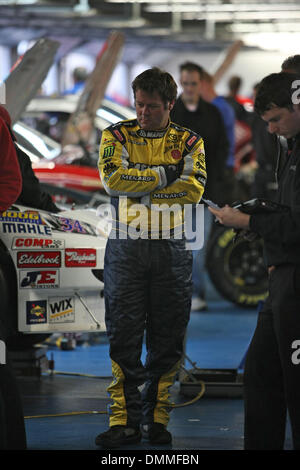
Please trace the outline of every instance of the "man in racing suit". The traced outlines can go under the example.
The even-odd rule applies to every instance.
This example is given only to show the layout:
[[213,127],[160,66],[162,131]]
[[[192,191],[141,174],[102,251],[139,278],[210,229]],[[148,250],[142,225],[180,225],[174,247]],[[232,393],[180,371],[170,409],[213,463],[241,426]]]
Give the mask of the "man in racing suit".
[[[171,442],[171,435],[166,429],[169,419],[169,389],[179,368],[182,356],[184,335],[189,318],[192,289],[191,273],[192,267],[192,252],[186,249],[183,233],[183,205],[199,203],[203,193],[206,177],[203,139],[194,132],[170,122],[169,115],[177,95],[177,86],[170,74],[155,68],[144,71],[132,83],[138,119],[119,122],[103,132],[100,148],[99,167],[101,179],[106,190],[112,198],[112,204],[115,209],[116,219],[106,246],[104,270],[104,289],[107,332],[110,344],[110,355],[112,362],[113,381],[108,389],[113,402],[110,408],[110,429],[96,437],[96,444],[106,448],[141,441],[140,424],[147,425],[150,444],[162,444]],[[145,366],[141,361],[142,343],[145,329],[146,333],[147,356]],[[169,217],[167,224],[161,219],[166,213]],[[138,386],[146,383],[141,396]]]
[[255,102],[255,110],[268,125],[268,132],[287,138],[292,145],[278,174],[278,188],[277,201],[282,207],[273,212],[248,215],[228,206],[221,209],[209,209],[222,224],[236,228],[249,229],[263,237],[269,276],[269,295],[259,313],[256,329],[247,353],[244,376],[245,394],[245,449],[266,450],[280,450],[284,448],[287,411],[289,412],[294,450],[300,450],[300,403],[299,398],[300,376],[300,128],[299,75],[279,73],[266,76],[259,85]]

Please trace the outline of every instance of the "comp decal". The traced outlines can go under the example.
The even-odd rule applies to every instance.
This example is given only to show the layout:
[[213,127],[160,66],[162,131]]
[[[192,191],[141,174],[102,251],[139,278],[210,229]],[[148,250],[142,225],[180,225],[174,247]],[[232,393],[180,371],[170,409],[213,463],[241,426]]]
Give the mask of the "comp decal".
[[45,238],[20,238],[14,237],[12,245],[12,249],[18,249],[23,248],[36,249],[40,250],[41,249],[63,249],[64,247],[64,240],[53,239]]
[[75,297],[51,297],[48,299],[49,303],[49,323],[66,323],[75,321]]
[[96,250],[94,249],[68,249],[68,247],[65,251],[65,266],[68,267],[96,267]]
[[51,251],[37,252],[26,251],[24,252],[17,252],[17,266],[20,268],[28,268],[49,267],[61,267],[61,251]]
[[19,285],[20,289],[24,289],[55,288],[59,288],[59,270],[54,269],[52,270],[20,270],[19,275]]
[[42,235],[51,236],[52,234],[51,228],[45,225],[32,224],[26,223],[21,223],[3,222],[2,225],[2,229],[3,233],[17,233],[33,235]]
[[26,325],[47,323],[47,300],[38,300],[34,301],[26,301]]
[[7,210],[1,213],[0,214],[0,221],[7,222],[18,222],[29,223],[42,224],[43,222],[38,211],[27,211],[23,212],[15,210]]

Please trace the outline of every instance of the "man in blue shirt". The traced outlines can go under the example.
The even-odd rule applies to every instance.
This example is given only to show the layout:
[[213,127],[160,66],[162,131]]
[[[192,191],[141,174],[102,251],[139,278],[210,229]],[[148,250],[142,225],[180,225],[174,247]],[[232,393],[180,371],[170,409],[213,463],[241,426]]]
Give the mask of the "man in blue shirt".
[[63,92],[63,95],[73,95],[80,94],[83,90],[86,81],[88,77],[88,73],[86,69],[83,67],[76,67],[73,71],[73,83],[74,81],[73,87],[72,87],[68,89]]
[[217,94],[215,90],[213,77],[203,69],[201,76],[201,95],[204,100],[216,106],[221,114],[224,124],[229,145],[226,163],[226,174],[224,184],[224,194],[226,194],[228,198],[228,202],[231,203],[235,201],[235,186],[234,167],[235,159],[234,161],[235,145],[235,113],[232,107],[223,96]]

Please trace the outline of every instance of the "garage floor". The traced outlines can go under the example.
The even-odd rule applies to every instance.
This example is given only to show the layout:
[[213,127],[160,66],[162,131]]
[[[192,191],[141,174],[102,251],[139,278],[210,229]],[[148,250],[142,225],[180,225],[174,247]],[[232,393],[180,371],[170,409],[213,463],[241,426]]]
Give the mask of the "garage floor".
[[[47,357],[54,359],[54,370],[58,372],[66,372],[70,375],[58,374],[51,376],[45,374],[39,379],[20,378],[19,382],[23,399],[28,449],[33,450],[98,450],[94,443],[95,436],[106,429],[108,425],[107,406],[110,401],[106,392],[106,388],[110,381],[111,372],[106,339],[105,335],[97,337],[97,342],[86,342],[71,351],[64,351],[55,346],[48,346]],[[247,310],[238,308],[227,302],[220,300],[209,302],[209,310],[205,312],[195,312],[191,314],[186,343],[186,355],[202,369],[238,369],[243,359],[255,327],[257,314],[256,310]],[[173,435],[173,446],[156,447],[161,450],[243,450],[243,400],[241,396],[235,397],[210,396],[207,388],[207,393],[193,404],[172,410],[169,428]],[[182,394],[183,388],[178,380],[172,388],[171,398],[174,403],[185,403],[192,398]],[[97,411],[102,413],[84,414],[68,416],[27,418],[31,416],[84,411]],[[126,446],[126,449],[156,450],[145,441],[138,445]],[[291,448],[290,433],[288,429],[286,448]],[[82,374],[90,374],[99,378],[71,375],[75,373]],[[185,366],[189,371],[192,367],[187,359]]]

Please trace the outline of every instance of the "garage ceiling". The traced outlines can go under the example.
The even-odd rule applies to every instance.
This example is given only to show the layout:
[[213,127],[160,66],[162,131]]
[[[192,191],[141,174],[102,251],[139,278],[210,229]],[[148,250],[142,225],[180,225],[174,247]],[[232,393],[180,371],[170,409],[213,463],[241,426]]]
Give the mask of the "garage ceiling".
[[222,48],[236,39],[240,39],[246,33],[269,32],[300,32],[300,5],[298,0],[281,1],[273,0],[266,0],[262,3],[258,0],[213,0],[209,1],[197,0],[152,0],[151,2],[131,0],[126,2],[119,0],[35,0],[0,0],[0,44],[12,46],[16,45],[22,40],[33,40],[41,37],[64,38],[65,50],[94,41],[101,41],[107,38],[109,31],[116,29],[124,32],[129,50],[126,60],[129,62],[137,59],[131,56],[130,45],[149,48],[166,47],[174,50],[178,49],[182,50],[194,43],[196,47],[203,49]]

